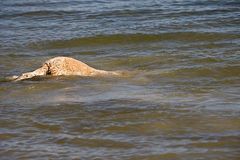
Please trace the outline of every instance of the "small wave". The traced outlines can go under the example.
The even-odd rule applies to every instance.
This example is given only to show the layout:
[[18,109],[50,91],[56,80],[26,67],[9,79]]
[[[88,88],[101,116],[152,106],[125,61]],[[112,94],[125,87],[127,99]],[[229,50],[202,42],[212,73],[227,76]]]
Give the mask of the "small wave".
[[235,77],[239,77],[240,75],[240,66],[238,65],[234,65],[236,66],[229,66],[217,67],[217,66],[210,68],[212,67],[197,67],[185,68],[181,68],[173,70],[169,70],[161,73],[161,76],[174,78],[173,77],[179,78],[184,77],[192,78],[197,77],[207,77],[218,78]]
[[51,11],[45,10],[41,10],[39,11],[26,12],[24,13],[18,14],[18,16],[35,17],[33,16],[42,16],[57,15],[62,15],[65,13],[62,11]]
[[211,42],[230,39],[236,39],[240,38],[240,35],[236,34],[213,33],[207,33],[187,32],[177,32],[173,33],[151,34],[126,34],[104,35],[100,35],[92,37],[85,37],[75,38],[67,40],[51,40],[36,42],[28,44],[28,46],[32,49],[42,50],[47,49],[55,49],[70,48],[86,46],[102,45],[123,44],[147,43],[150,42],[171,41],[183,41],[190,42],[207,41]]
[[121,148],[131,148],[135,147],[134,144],[133,144],[126,142],[117,141],[109,139],[99,139],[81,138],[76,137],[74,138],[64,138],[56,140],[57,145],[58,144],[62,144],[75,145],[82,147],[82,146],[87,147],[95,148],[99,147],[110,148],[116,148],[114,149]]
[[58,10],[60,11],[44,10],[40,10],[38,11],[31,11],[19,13],[11,14],[2,14],[1,13],[0,18],[6,18],[4,19],[11,18],[20,17],[31,18],[48,17],[60,17],[68,15],[74,15],[79,13],[76,11],[66,11]]
[[17,135],[16,134],[8,133],[0,133],[0,140],[7,140],[17,137]]

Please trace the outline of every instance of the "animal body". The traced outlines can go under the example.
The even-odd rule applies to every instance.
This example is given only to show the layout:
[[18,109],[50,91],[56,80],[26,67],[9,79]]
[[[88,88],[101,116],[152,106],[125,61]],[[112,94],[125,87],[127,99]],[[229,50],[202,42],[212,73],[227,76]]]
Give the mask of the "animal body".
[[45,61],[45,63],[41,67],[31,72],[23,73],[23,74],[19,76],[15,76],[12,78],[16,81],[19,81],[32,78],[36,76],[52,75],[53,76],[68,75],[87,76],[106,76],[110,75],[115,76],[120,76],[121,74],[121,72],[117,71],[111,71],[99,70],[89,66],[86,64],[80,61],[73,58],[67,57],[56,57]]

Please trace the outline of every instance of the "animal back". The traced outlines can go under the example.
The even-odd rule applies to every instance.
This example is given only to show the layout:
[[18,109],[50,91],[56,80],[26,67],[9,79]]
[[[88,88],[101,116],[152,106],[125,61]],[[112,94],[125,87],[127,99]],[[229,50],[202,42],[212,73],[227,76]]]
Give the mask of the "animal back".
[[89,76],[93,73],[95,69],[82,62],[72,58],[66,57],[55,57],[57,58],[50,59],[50,60],[46,62],[50,67],[50,71],[52,75],[76,75]]

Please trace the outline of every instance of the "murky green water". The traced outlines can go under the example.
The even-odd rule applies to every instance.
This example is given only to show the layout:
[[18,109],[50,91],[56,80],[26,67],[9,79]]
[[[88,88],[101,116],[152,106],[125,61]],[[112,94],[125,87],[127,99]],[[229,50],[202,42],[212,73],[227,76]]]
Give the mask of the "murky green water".
[[[97,159],[136,160],[140,159],[151,160],[165,159],[169,160],[216,159],[227,160],[240,158],[240,34],[239,26],[240,6],[239,0],[223,1],[191,0],[181,1],[149,0],[129,1],[119,0],[111,2],[103,0],[99,1],[66,1],[62,0],[48,1],[9,0],[0,2],[0,159]],[[15,75],[38,68],[46,60],[55,56],[69,56],[83,61],[96,68],[108,70],[126,70],[130,72],[130,76],[121,78],[108,77],[90,78],[73,76],[67,77],[43,77],[17,83],[6,81],[5,76]]]

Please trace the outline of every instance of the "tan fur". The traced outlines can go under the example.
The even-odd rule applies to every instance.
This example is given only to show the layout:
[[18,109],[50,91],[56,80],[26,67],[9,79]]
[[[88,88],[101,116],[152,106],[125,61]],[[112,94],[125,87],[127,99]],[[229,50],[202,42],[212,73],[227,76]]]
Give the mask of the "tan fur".
[[41,68],[36,69],[35,71],[31,72],[24,73],[20,76],[14,77],[16,78],[15,81],[18,81],[35,77],[36,76],[50,75],[54,76],[65,75],[69,75],[88,76],[98,76],[113,75],[117,76],[121,75],[121,73],[116,71],[108,71],[100,70],[93,68],[82,62],[78,60],[68,57],[56,57],[46,61]]

